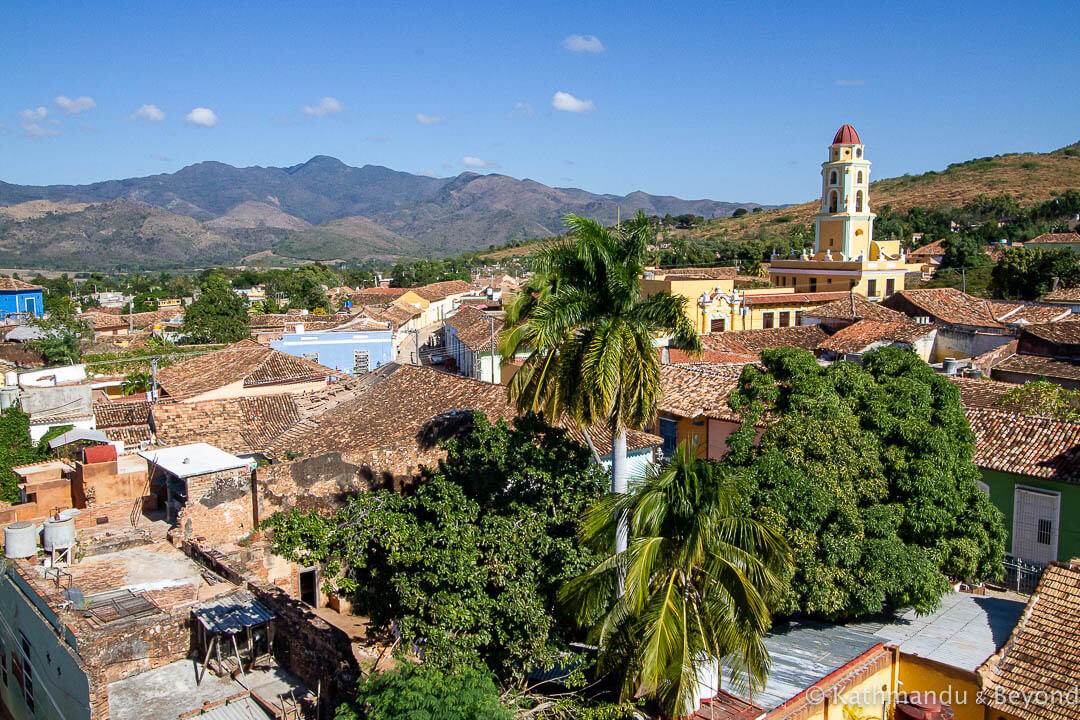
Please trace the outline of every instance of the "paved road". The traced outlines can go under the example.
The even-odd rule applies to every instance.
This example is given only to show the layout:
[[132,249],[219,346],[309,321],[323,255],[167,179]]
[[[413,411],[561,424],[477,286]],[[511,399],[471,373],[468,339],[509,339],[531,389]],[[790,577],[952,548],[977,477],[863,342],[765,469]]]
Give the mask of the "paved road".
[[417,336],[407,335],[402,340],[396,360],[399,364],[418,364],[416,358],[416,343],[419,342],[420,358],[423,364],[429,364],[431,355],[441,353],[441,347],[433,344],[441,340],[441,332],[443,325],[440,321],[420,329]]

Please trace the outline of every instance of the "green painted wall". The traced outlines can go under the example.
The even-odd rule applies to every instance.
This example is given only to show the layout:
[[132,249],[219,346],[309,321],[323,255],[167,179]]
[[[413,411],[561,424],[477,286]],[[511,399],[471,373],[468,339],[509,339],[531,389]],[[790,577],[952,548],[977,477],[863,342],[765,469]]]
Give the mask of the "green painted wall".
[[990,497],[995,506],[999,508],[1005,516],[1005,527],[1009,534],[1006,546],[1007,553],[1011,548],[1013,515],[1014,489],[1017,484],[1061,493],[1058,546],[1058,560],[1065,561],[1075,557],[1080,557],[1080,486],[1056,481],[1015,474],[981,469],[983,482],[990,486]]

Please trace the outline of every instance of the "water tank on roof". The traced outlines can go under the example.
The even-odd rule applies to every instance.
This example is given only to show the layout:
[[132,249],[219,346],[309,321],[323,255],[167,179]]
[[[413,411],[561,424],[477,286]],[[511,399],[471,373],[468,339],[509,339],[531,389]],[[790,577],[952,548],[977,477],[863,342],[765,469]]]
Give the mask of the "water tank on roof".
[[51,518],[44,524],[44,548],[46,552],[72,547],[76,544],[75,539],[75,526],[74,519],[70,516],[66,518]]
[[8,386],[18,386],[18,373],[14,371],[7,371],[4,375],[4,384]]
[[19,521],[6,526],[4,530],[5,557],[12,559],[33,557],[37,554],[38,530],[32,522],[24,521]]
[[955,358],[948,357],[943,359],[943,370],[946,375],[954,375],[957,373],[958,365],[958,360]]

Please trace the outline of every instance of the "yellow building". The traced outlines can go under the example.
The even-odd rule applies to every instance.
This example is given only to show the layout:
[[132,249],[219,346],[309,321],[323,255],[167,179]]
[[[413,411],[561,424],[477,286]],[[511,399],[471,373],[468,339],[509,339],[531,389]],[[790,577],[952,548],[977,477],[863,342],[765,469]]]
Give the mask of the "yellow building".
[[699,334],[764,329],[799,325],[803,313],[848,295],[846,288],[841,292],[824,291],[811,293],[796,290],[792,287],[736,287],[736,267],[717,267],[711,268],[648,269],[641,281],[642,294],[646,297],[664,291],[686,298],[685,312]]
[[774,285],[808,293],[823,291],[852,291],[876,300],[903,290],[905,273],[919,271],[920,264],[907,262],[899,240],[874,240],[873,233],[875,214],[871,211],[869,193],[871,163],[864,156],[864,146],[853,126],[845,124],[836,134],[829,148],[827,159],[822,165],[822,190],[820,211],[814,216],[815,234],[814,252],[788,258],[772,258],[769,277]]

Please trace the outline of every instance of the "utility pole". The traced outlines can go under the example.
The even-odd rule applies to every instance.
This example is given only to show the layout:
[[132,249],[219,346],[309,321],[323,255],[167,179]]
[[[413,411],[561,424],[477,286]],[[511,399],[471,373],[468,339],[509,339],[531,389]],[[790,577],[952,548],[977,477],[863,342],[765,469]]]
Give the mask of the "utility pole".
[[966,293],[966,267],[961,266],[962,280],[962,292]]
[[157,358],[151,359],[151,399],[154,404],[156,404],[157,397],[156,386]]
[[494,331],[494,316],[489,316],[490,326],[491,331],[490,334],[490,344],[491,342],[490,350],[491,380],[492,384],[495,384],[495,354]]

